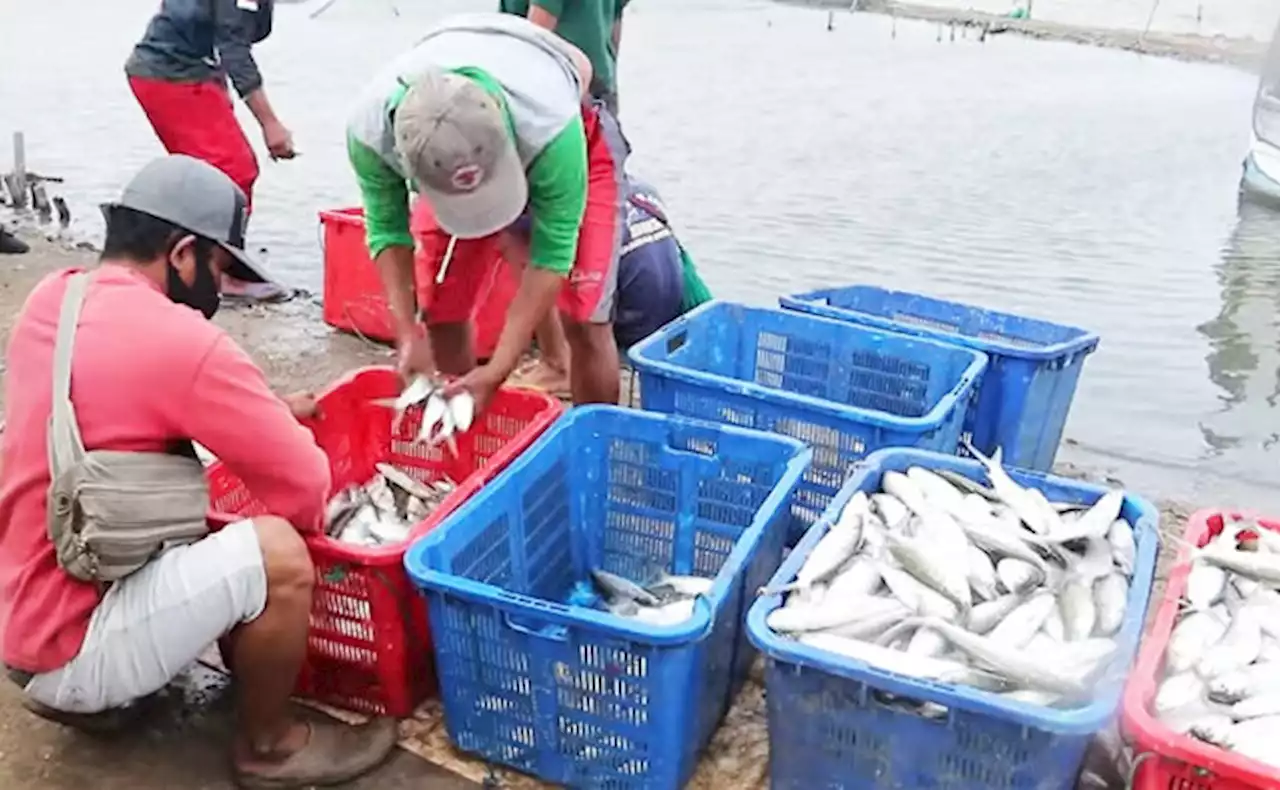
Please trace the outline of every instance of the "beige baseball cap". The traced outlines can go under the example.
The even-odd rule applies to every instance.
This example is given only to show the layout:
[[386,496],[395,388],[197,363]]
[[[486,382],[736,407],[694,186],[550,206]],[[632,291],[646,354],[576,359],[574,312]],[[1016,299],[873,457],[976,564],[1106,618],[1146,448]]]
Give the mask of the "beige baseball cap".
[[523,211],[529,196],[526,175],[499,101],[470,78],[451,72],[431,71],[410,85],[394,115],[395,147],[432,208],[442,229],[463,240],[488,236],[510,225]]

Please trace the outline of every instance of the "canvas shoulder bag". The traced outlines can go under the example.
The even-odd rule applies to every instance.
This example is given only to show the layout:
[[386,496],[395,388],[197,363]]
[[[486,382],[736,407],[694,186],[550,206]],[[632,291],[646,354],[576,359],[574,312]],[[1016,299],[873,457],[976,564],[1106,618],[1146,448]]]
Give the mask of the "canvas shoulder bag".
[[53,362],[53,394],[48,443],[51,483],[48,495],[48,529],[60,566],[73,577],[88,582],[109,583],[128,576],[168,547],[194,542],[208,534],[209,495],[203,467],[196,459],[167,453],[85,450],[70,395],[71,364],[75,337],[89,278],[85,272],[71,275],[60,311]]

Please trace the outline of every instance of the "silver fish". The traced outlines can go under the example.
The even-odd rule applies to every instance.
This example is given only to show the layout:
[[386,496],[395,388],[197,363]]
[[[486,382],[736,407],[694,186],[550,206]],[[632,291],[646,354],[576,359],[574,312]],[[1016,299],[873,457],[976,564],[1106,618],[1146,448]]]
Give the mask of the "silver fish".
[[1198,561],[1193,564],[1187,580],[1187,587],[1184,596],[1193,609],[1198,610],[1207,609],[1219,600],[1223,592],[1226,582],[1226,574],[1223,569],[1206,561],[1202,562]]
[[972,607],[972,598],[966,574],[952,561],[955,557],[947,555],[937,544],[918,538],[905,538],[895,535],[889,535],[889,551],[907,571],[919,581],[955,603],[964,611]]
[[879,567],[886,585],[895,598],[913,612],[924,615],[935,616],[954,621],[959,617],[960,610],[957,604],[926,585],[904,570],[882,562]]
[[1091,508],[1070,525],[1062,525],[1048,537],[1056,543],[1072,542],[1076,540],[1102,538],[1107,536],[1113,523],[1117,520],[1123,503],[1123,491],[1113,490],[1103,495]]
[[797,633],[819,631],[840,627],[885,612],[893,612],[900,616],[904,607],[896,599],[873,596],[839,600],[824,600],[820,605],[812,606],[782,607],[771,612],[765,620],[770,629],[780,633]]
[[1205,742],[1224,748],[1231,748],[1232,741],[1231,734],[1234,725],[1229,716],[1220,714],[1210,714],[1190,726],[1187,731],[1194,737]]
[[987,634],[1021,605],[1023,601],[1020,596],[1013,594],[1006,594],[994,600],[981,603],[975,606],[969,614],[966,625],[970,631],[979,634]]
[[1113,636],[1120,628],[1123,623],[1126,611],[1126,603],[1128,591],[1128,583],[1122,571],[1105,576],[1095,582],[1093,593],[1097,614],[1097,632],[1102,636]]
[[1060,601],[1067,642],[1081,641],[1092,635],[1097,619],[1097,613],[1094,604],[1092,587],[1087,581],[1075,578],[1068,581],[1061,592]]
[[830,581],[829,592],[838,599],[854,596],[867,596],[873,594],[880,585],[882,578],[880,570],[877,564],[872,558],[864,557],[856,557]]
[[983,550],[973,545],[969,545],[968,579],[972,590],[982,601],[990,601],[998,597],[997,582],[995,567],[990,558]]
[[1194,672],[1186,672],[1170,676],[1159,685],[1153,705],[1155,712],[1159,715],[1182,708],[1203,696],[1206,690],[1206,684],[1204,679]]
[[1271,692],[1250,697],[1242,700],[1231,706],[1229,714],[1234,720],[1238,721],[1263,717],[1280,715],[1280,692]]
[[1221,675],[1208,681],[1207,686],[1207,697],[1214,702],[1231,705],[1251,697],[1280,692],[1280,663],[1266,662],[1258,662],[1239,670]]
[[1211,646],[1196,667],[1196,671],[1204,678],[1209,679],[1246,667],[1257,659],[1262,647],[1262,632],[1254,609],[1245,608],[1235,617],[1218,643]]
[[1033,596],[1012,612],[986,636],[992,643],[1012,649],[1025,647],[1042,627],[1045,621],[1056,604],[1054,595],[1044,592]]
[[880,645],[828,634],[815,633],[802,635],[798,640],[803,644],[840,655],[891,671],[898,674],[921,679],[940,679],[944,677],[961,677],[973,674],[971,669],[958,662],[927,656],[914,655],[890,649]]
[[913,635],[907,647],[906,652],[913,655],[926,656],[938,656],[945,652],[948,643],[939,633],[927,628],[919,628]]
[[1122,518],[1117,518],[1108,530],[1106,537],[1112,551],[1112,559],[1123,574],[1128,577],[1132,577],[1136,558],[1136,544],[1132,527]]
[[1270,585],[1280,585],[1280,555],[1266,552],[1242,551],[1212,544],[1200,550],[1199,558],[1212,565]]
[[1044,536],[1048,535],[1050,527],[1043,510],[1036,499],[1028,494],[1028,491],[1014,482],[1001,465],[1002,449],[998,448],[990,458],[975,449],[966,439],[964,446],[985,468],[992,487],[999,499],[1011,508],[1033,533]]
[[898,532],[906,523],[910,516],[910,512],[906,505],[899,499],[891,494],[879,493],[871,496],[872,510],[883,520],[889,531]]
[[924,494],[926,502],[930,502],[946,512],[954,513],[963,508],[963,494],[947,481],[931,471],[920,467],[910,467],[906,473],[907,477],[915,483]]
[[1215,614],[1208,611],[1196,611],[1183,618],[1172,631],[1166,654],[1167,670],[1173,673],[1180,673],[1190,669],[1198,663],[1210,646],[1218,641],[1226,631],[1227,623]]
[[1016,649],[1009,649],[985,637],[973,634],[957,626],[937,618],[925,618],[921,624],[936,630],[944,636],[953,646],[1021,687],[1055,691],[1074,698],[1083,697],[1087,691],[1080,678],[1067,675],[1024,655]]
[[591,570],[591,577],[598,587],[612,600],[632,600],[645,606],[657,606],[661,603],[657,597],[639,585],[627,579],[600,569]]
[[1042,631],[1050,638],[1059,643],[1065,643],[1066,638],[1065,633],[1065,625],[1062,616],[1060,607],[1054,607],[1042,627]]
[[887,471],[882,477],[881,485],[884,492],[894,496],[906,506],[912,513],[921,514],[929,509],[926,503],[924,493],[915,482],[904,474],[894,471]]
[[844,624],[827,629],[823,629],[820,633],[860,640],[873,640],[879,637],[913,613],[895,599],[886,599],[894,602],[898,606],[863,616]]
[[1035,566],[1019,559],[1006,557],[997,563],[997,575],[1003,589],[1010,593],[1021,594],[1043,583],[1046,579],[1046,574]]

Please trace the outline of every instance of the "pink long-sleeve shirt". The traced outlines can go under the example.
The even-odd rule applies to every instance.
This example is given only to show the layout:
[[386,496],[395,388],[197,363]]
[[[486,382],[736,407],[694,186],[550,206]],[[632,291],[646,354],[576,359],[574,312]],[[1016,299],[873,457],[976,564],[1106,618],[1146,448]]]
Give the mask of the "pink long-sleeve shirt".
[[[153,282],[128,266],[104,265],[93,272],[75,341],[70,392],[87,450],[166,451],[176,440],[195,440],[221,459],[271,511],[307,533],[320,527],[331,483],[329,464],[308,430],[297,422],[287,405],[269,389],[263,373],[223,330],[192,309],[171,302]],[[30,294],[14,327],[7,352],[5,428],[0,454],[0,657],[7,666],[36,673],[54,670],[68,663],[79,651],[102,593],[97,586],[75,580],[59,567],[46,525],[46,498],[50,480],[46,444],[52,397],[52,361],[60,307],[71,269],[48,275]]]

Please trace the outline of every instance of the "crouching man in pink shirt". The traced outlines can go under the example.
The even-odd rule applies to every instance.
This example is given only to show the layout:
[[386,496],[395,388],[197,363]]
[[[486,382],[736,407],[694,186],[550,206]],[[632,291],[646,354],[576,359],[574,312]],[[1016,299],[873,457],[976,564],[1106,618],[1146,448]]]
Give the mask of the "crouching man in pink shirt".
[[13,330],[7,354],[7,419],[0,459],[0,653],[10,681],[21,686],[29,710],[64,724],[92,730],[121,725],[132,703],[159,690],[214,642],[226,636],[237,684],[239,725],[232,750],[236,780],[242,787],[301,787],[344,782],[376,767],[396,743],[394,722],[380,720],[358,729],[302,714],[288,700],[305,655],[314,572],[301,534],[320,530],[331,482],[327,459],[284,401],[271,392],[263,374],[226,333],[212,323],[224,274],[251,282],[266,280],[243,252],[246,197],[225,174],[197,159],[176,155],[153,161],[138,174],[116,203],[106,206],[107,232],[100,266],[90,272],[71,354],[70,398],[85,450],[193,453],[191,441],[200,443],[229,466],[273,515],[238,522],[193,543],[170,548],[111,585],[82,582],[61,567],[47,528],[47,502],[51,481],[48,440],[53,398],[54,350],[63,298],[73,269],[48,275],[29,296]]

